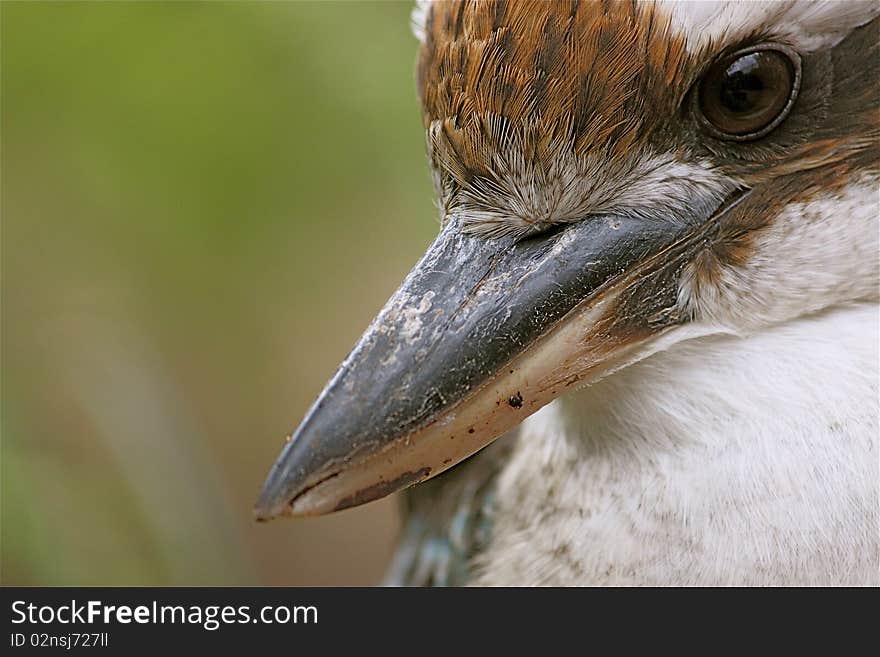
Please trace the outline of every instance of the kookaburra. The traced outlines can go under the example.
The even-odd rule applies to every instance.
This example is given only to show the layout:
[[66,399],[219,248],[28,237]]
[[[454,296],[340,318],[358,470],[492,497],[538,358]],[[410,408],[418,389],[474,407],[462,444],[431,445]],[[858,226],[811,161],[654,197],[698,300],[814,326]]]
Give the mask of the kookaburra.
[[505,434],[504,438],[443,477],[413,490],[420,528],[395,566],[403,582],[527,585],[877,584],[880,535],[878,422],[880,89],[880,4],[875,0],[754,2],[439,0],[419,3],[413,18],[419,47],[417,81],[441,223],[437,237],[330,381],[271,469],[256,510],[259,518],[321,514],[368,502],[443,473]]

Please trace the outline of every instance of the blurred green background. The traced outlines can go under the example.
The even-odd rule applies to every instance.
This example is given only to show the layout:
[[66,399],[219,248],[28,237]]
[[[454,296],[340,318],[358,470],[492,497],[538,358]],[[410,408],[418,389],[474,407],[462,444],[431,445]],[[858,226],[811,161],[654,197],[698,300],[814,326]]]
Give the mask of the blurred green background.
[[416,42],[409,29],[410,2],[2,2],[2,6],[2,188],[2,583],[7,584],[369,584],[378,581],[391,554],[399,523],[394,499],[320,519],[255,524],[250,507],[285,437],[437,230],[413,78]]

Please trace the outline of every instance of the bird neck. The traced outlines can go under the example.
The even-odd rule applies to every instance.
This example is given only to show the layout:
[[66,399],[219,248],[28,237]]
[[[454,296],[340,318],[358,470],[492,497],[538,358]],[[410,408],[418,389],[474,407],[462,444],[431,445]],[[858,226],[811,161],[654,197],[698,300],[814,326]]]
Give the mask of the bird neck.
[[789,322],[744,337],[712,336],[683,341],[561,399],[528,419],[498,483],[496,526],[492,543],[483,559],[482,583],[522,582],[552,584],[646,583],[663,584],[865,583],[878,580],[875,561],[880,533],[876,464],[878,448],[878,305],[854,304]]
[[876,302],[838,307],[743,336],[715,335],[686,340],[561,399],[555,412],[563,434],[589,447],[644,453],[645,447],[676,449],[682,442],[711,443],[727,438],[747,442],[766,436],[769,440],[781,430],[787,435],[827,435],[832,425],[851,425],[854,419],[877,421],[879,312]]

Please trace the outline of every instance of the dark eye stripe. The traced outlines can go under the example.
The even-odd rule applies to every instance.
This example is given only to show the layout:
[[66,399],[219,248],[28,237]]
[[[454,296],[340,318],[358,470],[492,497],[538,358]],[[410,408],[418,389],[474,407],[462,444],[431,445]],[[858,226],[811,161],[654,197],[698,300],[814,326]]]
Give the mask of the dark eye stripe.
[[788,114],[799,90],[801,73],[799,56],[787,47],[765,44],[729,55],[715,63],[701,79],[695,99],[697,115],[703,125],[716,137],[727,140],[746,141],[763,137],[779,125]]

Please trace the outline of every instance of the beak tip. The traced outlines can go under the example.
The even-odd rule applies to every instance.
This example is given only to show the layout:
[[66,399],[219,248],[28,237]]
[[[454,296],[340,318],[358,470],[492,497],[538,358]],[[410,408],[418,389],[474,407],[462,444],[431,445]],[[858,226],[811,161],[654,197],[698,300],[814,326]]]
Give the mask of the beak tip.
[[253,508],[253,513],[254,519],[258,522],[267,522],[283,515],[287,509],[288,505],[286,500],[283,495],[283,488],[279,485],[281,482],[277,480],[275,470],[273,469],[263,486],[259,496]]
[[267,522],[274,519],[280,515],[276,506],[271,500],[267,499],[266,495],[262,494],[256,503],[253,508],[253,516],[255,521],[261,523]]
[[291,513],[290,498],[290,486],[291,472],[290,463],[292,459],[293,445],[292,436],[289,436],[263,484],[257,500],[253,508],[254,519],[258,522],[266,522],[283,516],[296,515]]

